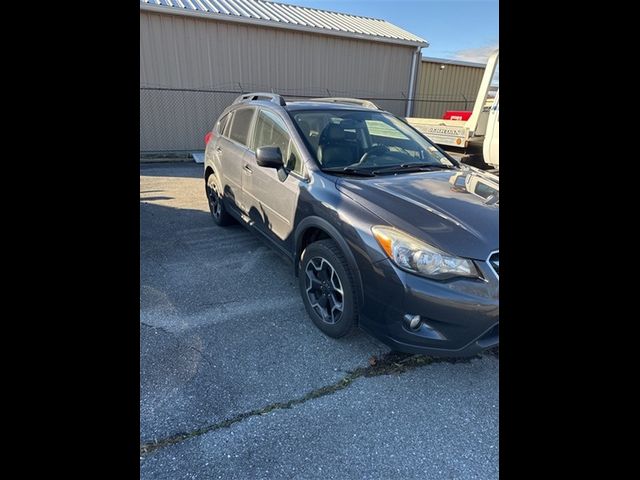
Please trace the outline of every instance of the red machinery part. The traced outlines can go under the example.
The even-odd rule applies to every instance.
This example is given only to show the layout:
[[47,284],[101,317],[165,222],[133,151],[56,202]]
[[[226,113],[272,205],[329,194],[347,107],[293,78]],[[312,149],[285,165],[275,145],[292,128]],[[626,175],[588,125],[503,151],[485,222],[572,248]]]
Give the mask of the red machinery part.
[[461,120],[465,121],[468,120],[472,113],[471,111],[448,110],[447,112],[446,110],[443,116],[443,119],[448,120]]

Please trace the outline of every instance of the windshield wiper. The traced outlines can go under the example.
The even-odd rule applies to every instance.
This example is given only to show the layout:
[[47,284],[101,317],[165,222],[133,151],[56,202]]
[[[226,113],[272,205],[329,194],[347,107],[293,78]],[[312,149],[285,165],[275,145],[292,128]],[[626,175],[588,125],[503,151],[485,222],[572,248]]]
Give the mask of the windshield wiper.
[[426,163],[408,163],[406,164],[396,165],[376,170],[371,173],[390,173],[396,171],[429,171],[425,169],[454,169],[454,167],[442,164]]
[[347,167],[332,167],[328,168],[321,169],[325,172],[336,173],[342,173],[361,176],[372,177],[376,175],[375,172]]

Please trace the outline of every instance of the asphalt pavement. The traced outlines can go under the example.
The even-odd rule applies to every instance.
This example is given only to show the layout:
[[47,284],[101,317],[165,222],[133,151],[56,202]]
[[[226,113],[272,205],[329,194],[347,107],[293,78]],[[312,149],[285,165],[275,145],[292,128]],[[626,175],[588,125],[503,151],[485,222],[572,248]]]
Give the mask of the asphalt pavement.
[[313,326],[304,309],[291,264],[256,235],[239,225],[216,227],[208,212],[200,163],[142,164],[140,166],[141,263],[140,268],[140,395],[140,466],[142,479],[369,478],[498,479],[498,358],[490,353],[464,362],[418,361],[415,357],[391,355],[388,348],[361,331],[340,340],[328,338]]

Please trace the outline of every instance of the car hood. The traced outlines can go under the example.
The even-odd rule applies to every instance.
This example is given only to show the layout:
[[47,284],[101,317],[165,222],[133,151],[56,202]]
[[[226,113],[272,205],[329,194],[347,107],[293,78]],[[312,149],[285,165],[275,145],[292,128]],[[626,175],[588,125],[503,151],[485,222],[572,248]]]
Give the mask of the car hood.
[[460,170],[436,171],[387,175],[370,178],[341,177],[337,181],[337,189],[372,212],[389,224],[437,247],[446,252],[463,257],[481,260],[485,260],[491,252],[499,249],[499,206],[498,177],[484,173],[480,170],[465,167]]

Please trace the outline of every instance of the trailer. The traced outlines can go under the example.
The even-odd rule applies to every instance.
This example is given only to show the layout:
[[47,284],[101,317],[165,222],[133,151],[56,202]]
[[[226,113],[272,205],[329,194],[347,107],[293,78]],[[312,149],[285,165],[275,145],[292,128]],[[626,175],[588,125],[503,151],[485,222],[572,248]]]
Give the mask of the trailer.
[[[485,70],[478,92],[472,113],[467,120],[456,120],[448,119],[407,117],[405,121],[424,134],[435,143],[446,149],[451,149],[464,155],[468,163],[473,163],[472,159],[478,161],[475,157],[480,156],[480,162],[484,163],[486,167],[498,168],[497,153],[497,138],[494,148],[490,147],[486,152],[495,154],[495,160],[489,156],[482,157],[485,137],[492,111],[496,114],[490,119],[497,123],[498,114],[498,93],[491,107],[485,107],[489,92],[489,88],[499,60],[499,50],[496,50],[489,56]],[[496,124],[492,124],[490,133],[497,136],[498,130]]]

